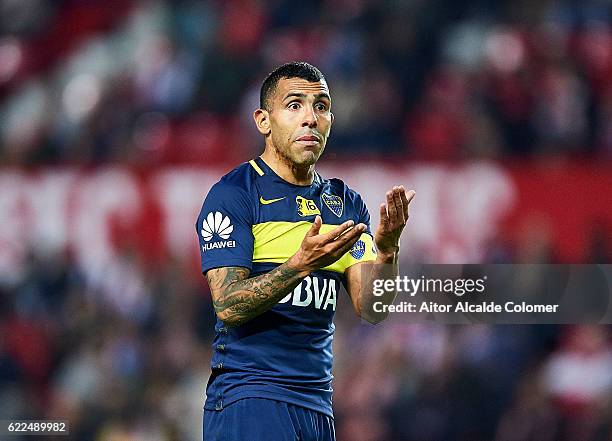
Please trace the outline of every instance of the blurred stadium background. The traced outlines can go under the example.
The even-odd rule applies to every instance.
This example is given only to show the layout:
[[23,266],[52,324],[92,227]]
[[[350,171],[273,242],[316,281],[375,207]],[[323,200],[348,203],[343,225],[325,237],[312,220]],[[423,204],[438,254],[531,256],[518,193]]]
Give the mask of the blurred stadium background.
[[[377,225],[376,206],[389,186],[398,182],[418,190],[400,256],[404,262],[449,263],[611,263],[612,253],[612,2],[604,0],[520,1],[447,0],[427,1],[318,0],[220,1],[0,0],[0,418],[70,419],[72,440],[200,440],[201,411],[208,374],[214,315],[206,285],[198,271],[198,248],[193,222],[210,185],[234,166],[259,154],[262,143],[251,121],[262,79],[278,64],[300,58],[319,66],[330,82],[336,121],[320,169],[324,175],[338,175],[364,195]],[[390,324],[373,327],[359,324],[345,298],[336,314],[335,409],[339,441],[497,440],[501,441],[556,440],[591,441],[612,439],[612,357],[609,326],[462,326]]]

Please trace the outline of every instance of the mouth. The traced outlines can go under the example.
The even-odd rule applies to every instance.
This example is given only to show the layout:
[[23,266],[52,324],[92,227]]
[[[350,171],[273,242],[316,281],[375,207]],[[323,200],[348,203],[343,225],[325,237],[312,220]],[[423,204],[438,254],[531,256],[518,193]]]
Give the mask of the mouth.
[[300,137],[295,140],[301,144],[310,146],[319,144],[320,142],[320,138],[314,135],[305,135]]

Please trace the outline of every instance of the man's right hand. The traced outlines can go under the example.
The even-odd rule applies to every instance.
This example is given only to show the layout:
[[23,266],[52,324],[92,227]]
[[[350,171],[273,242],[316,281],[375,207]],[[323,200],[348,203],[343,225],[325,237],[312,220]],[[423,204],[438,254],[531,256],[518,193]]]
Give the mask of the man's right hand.
[[335,262],[343,255],[352,248],[366,228],[365,224],[361,223],[355,226],[353,220],[345,222],[329,232],[323,234],[319,234],[322,222],[321,217],[317,215],[312,226],[305,236],[298,251],[287,262],[288,266],[300,271],[302,277],[304,277],[313,271],[327,266]]

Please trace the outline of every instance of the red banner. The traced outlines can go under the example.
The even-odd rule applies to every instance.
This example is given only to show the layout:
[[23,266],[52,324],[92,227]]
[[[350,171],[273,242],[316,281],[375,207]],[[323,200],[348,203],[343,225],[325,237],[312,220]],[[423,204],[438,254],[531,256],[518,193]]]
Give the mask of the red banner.
[[[370,209],[373,228],[378,224],[378,205],[383,201],[385,192],[393,185],[402,184],[418,192],[411,209],[411,219],[403,237],[402,258],[431,263],[464,263],[490,260],[492,252],[501,246],[513,250],[508,258],[526,262],[539,258],[537,253],[548,246],[556,262],[586,262],[601,241],[609,241],[612,230],[612,168],[595,165],[544,166],[537,164],[506,166],[491,162],[477,162],[454,166],[431,164],[326,164],[319,169],[324,176],[338,176],[361,193]],[[122,252],[135,250],[147,261],[154,263],[172,257],[197,261],[197,241],[194,225],[203,199],[212,184],[231,168],[161,168],[142,172],[131,168],[111,166],[91,170],[47,168],[33,171],[18,169],[0,169],[0,280],[7,282],[18,279],[29,253],[47,255],[68,250],[86,267],[94,268],[102,262],[114,259]]]

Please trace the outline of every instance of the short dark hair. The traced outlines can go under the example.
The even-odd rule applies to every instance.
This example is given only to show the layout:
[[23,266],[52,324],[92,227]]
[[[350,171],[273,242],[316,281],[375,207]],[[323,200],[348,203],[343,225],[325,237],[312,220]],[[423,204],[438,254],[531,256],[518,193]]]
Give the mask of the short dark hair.
[[301,61],[294,61],[282,65],[277,68],[268,75],[261,86],[260,95],[260,108],[270,110],[269,105],[269,97],[273,94],[280,79],[285,78],[300,78],[312,82],[317,82],[325,79],[323,75],[319,69],[309,63]]

